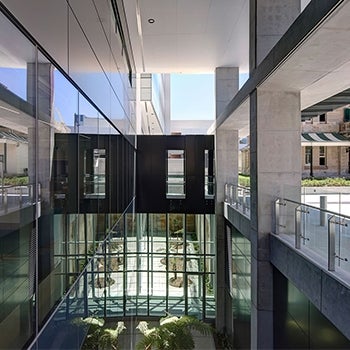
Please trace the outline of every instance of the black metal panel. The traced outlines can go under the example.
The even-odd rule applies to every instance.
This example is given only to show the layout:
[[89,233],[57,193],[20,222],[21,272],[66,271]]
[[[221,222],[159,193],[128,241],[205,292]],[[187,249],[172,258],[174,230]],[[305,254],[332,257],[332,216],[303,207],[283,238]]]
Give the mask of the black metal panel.
[[[169,207],[169,203],[166,199],[166,183],[165,179],[166,171],[166,150],[168,149],[165,136],[138,136],[137,141],[137,154],[136,177],[136,211],[139,212],[160,213],[170,211],[164,209]],[[181,143],[178,144],[178,148],[176,148],[176,142],[174,142],[180,138],[172,139],[171,149],[181,149]]]
[[[55,145],[53,175],[52,182],[54,193],[55,213],[120,213],[124,211],[133,199],[134,193],[133,187],[134,179],[134,160],[135,148],[121,135],[74,134],[73,134],[55,134]],[[92,169],[93,149],[105,149],[105,195],[93,198],[84,195],[86,188],[84,182],[85,173]]]
[[[146,135],[137,137],[137,145],[136,190],[136,211],[146,213],[166,213],[170,212],[193,213],[214,213],[214,199],[205,199],[204,192],[204,153],[206,149],[210,150],[214,150],[214,137],[210,135],[187,135],[155,136]],[[167,161],[167,150],[185,150],[185,198],[167,198],[166,193]]]

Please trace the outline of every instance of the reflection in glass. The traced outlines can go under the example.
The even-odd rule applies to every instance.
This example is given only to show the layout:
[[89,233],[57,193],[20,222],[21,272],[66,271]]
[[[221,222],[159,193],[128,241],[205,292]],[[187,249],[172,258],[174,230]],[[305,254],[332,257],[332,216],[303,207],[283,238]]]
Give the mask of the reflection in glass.
[[214,150],[205,150],[204,157],[204,166],[205,164],[204,171],[205,169],[204,177],[204,181],[205,189],[204,187],[205,198],[213,198],[215,193],[215,189],[214,164]]
[[185,198],[185,150],[167,150],[167,175],[166,179],[167,187],[166,198]]
[[94,149],[90,150],[85,150],[84,157],[84,198],[105,198],[105,188],[106,166],[106,153],[105,149]]
[[[106,304],[112,309],[108,310],[109,315],[130,315],[136,312],[152,316],[164,314],[164,310],[178,315],[185,313],[211,318],[215,316],[214,283],[214,273],[215,258],[209,238],[211,233],[205,232],[204,215],[182,214],[136,214],[126,214],[114,226],[113,230],[104,243],[104,248],[94,257],[92,293],[90,297],[99,298],[105,298],[104,290],[105,286],[107,294]],[[125,227],[127,234],[117,234],[118,228]],[[214,216],[207,215],[206,220],[214,220]],[[91,311],[99,312],[98,308],[92,307]],[[206,240],[210,251],[206,252]],[[135,223],[138,229],[134,231]]]
[[[35,265],[35,257],[33,248],[35,247],[35,224],[30,219],[30,215],[35,216],[30,210],[35,198],[35,161],[36,153],[32,143],[35,139],[35,129],[34,108],[35,96],[30,89],[35,80],[30,73],[32,68],[35,64],[36,48],[0,13],[0,32],[3,38],[0,59],[0,224],[1,228],[0,243],[0,284],[1,288],[0,299],[0,324],[1,344],[3,348],[22,348],[36,327],[33,323],[33,305],[35,305],[35,283],[34,279]],[[13,324],[20,325],[20,331],[14,331]],[[29,215],[20,215],[22,207]]]

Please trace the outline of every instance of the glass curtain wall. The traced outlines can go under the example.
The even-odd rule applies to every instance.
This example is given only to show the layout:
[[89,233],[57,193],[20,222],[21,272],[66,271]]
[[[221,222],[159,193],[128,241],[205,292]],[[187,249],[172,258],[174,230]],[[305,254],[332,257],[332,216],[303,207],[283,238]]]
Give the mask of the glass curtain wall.
[[250,334],[251,312],[251,244],[249,240],[243,236],[240,232],[233,228],[232,229],[232,247],[232,284],[231,288],[232,304],[233,328],[233,343],[235,349],[243,349],[250,348]]
[[[37,11],[49,11],[42,16],[43,21],[55,12],[62,17],[55,37],[62,37],[58,52],[53,39],[50,47],[42,46],[50,52],[61,67],[56,67],[46,54],[8,19],[7,10],[1,2],[0,25],[0,233],[0,348],[21,348],[26,346],[40,330],[57,304],[73,283],[108,232],[113,229],[122,213],[104,213],[100,208],[113,179],[106,179],[107,168],[106,158],[111,156],[107,151],[106,144],[101,142],[100,136],[126,134],[123,145],[128,159],[134,158],[135,119],[134,110],[134,89],[130,86],[129,73],[115,29],[115,23],[107,1],[100,2],[96,8],[86,9],[93,4],[84,2],[84,9],[96,14],[96,10],[104,19],[103,26],[94,40],[82,13],[81,2],[75,1],[73,6],[67,2],[60,2],[49,8],[45,5]],[[109,258],[109,254],[103,254],[104,261],[89,267],[90,274],[95,276],[108,265],[120,266],[123,258]],[[130,187],[133,183],[133,160],[128,162],[128,173],[129,178],[125,179],[126,170],[121,167],[119,172],[120,182]],[[57,147],[56,141],[62,133],[76,135],[62,146]],[[84,204],[85,199],[92,199],[97,203],[93,212],[85,209]],[[19,8],[24,4],[17,1],[5,2],[11,11]],[[67,211],[67,203],[74,203],[75,211]],[[76,150],[78,154],[73,162],[69,156]],[[74,184],[68,181],[69,175],[78,179]],[[96,37],[101,49],[96,56]],[[124,210],[128,207],[127,198],[123,198]],[[15,17],[25,20],[24,13]],[[34,36],[40,39],[41,32]],[[95,287],[91,282],[90,289]],[[78,297],[77,293],[69,294]]]
[[214,278],[215,250],[214,232],[215,226],[214,215],[184,214],[141,214],[127,213],[119,221],[112,231],[107,240],[103,251],[94,260],[95,267],[93,287],[89,295],[90,311],[100,315],[115,316],[163,316],[166,312],[176,315],[189,314],[204,319],[215,318]]

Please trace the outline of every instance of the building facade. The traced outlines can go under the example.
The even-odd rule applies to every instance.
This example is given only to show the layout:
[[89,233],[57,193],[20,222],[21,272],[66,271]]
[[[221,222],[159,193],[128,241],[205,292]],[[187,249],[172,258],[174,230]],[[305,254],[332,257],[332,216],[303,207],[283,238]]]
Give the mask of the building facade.
[[[172,135],[169,120],[169,77],[163,71],[174,54],[161,61],[162,52],[151,50],[152,65],[147,66],[143,55],[136,60],[134,54],[149,40],[168,44],[169,51],[184,41],[191,50],[185,36],[196,16],[184,28],[174,25],[174,18],[161,12],[167,5],[184,19],[190,11],[178,11],[179,2],[146,2],[114,0],[86,1],[1,0],[0,5],[0,135],[1,177],[12,176],[11,184],[2,183],[0,217],[0,348],[28,348],[35,349],[80,348],[88,330],[78,322],[81,318],[92,315],[133,321],[135,317],[156,319],[166,314],[193,315],[212,324],[236,349],[310,348],[350,348],[349,281],[339,268],[347,270],[347,249],[329,256],[340,262],[335,270],[324,268],[321,262],[306,257],[275,233],[276,217],[273,213],[276,198],[285,198],[294,203],[300,203],[303,156],[300,139],[301,110],[335,93],[331,72],[341,76],[344,90],[350,83],[347,79],[350,2],[341,0],[265,0],[239,1],[238,27],[249,27],[249,45],[236,38],[235,45],[249,46],[249,80],[239,89],[239,64],[235,61],[221,61],[210,69],[216,74],[216,118],[211,135]],[[249,217],[240,213],[226,201],[225,184],[238,182],[239,139],[248,135],[250,140],[249,161],[251,184]],[[319,149],[310,155],[324,165],[346,172],[346,145],[336,147],[341,163],[331,164],[331,152]],[[192,10],[205,5],[212,17],[197,11],[212,28],[226,26],[216,12],[223,2],[191,2]],[[183,39],[176,44],[159,38],[169,32],[175,26]],[[214,55],[196,55],[196,66],[209,57],[227,57],[214,49],[221,36],[211,47]],[[334,132],[336,116],[330,113],[322,133]],[[147,35],[142,37],[141,16],[147,24],[163,23],[159,29],[147,27]],[[223,40],[225,50],[233,39],[236,32],[230,31],[231,36]],[[282,217],[289,222],[294,211],[285,205],[287,213]],[[317,132],[305,122],[305,134]],[[229,24],[232,15],[222,12]],[[347,118],[340,131],[347,131]],[[132,42],[132,32],[139,38]],[[150,10],[160,17],[154,19]]]

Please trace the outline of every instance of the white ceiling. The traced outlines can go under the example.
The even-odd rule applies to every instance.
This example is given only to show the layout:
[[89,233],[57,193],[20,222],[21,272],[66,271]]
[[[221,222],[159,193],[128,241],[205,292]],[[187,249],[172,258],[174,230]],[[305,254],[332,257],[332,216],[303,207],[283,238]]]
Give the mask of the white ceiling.
[[[341,92],[350,88],[350,1],[345,1],[326,19],[325,19],[313,33],[301,43],[299,47],[278,67],[275,70],[259,87],[271,90],[283,90],[300,91],[301,101],[300,109],[302,110]],[[249,123],[249,99],[247,98],[222,124],[223,128],[240,130],[240,136],[247,135],[249,131],[248,127]]]
[[332,96],[342,91],[350,88],[350,1],[345,1],[319,27],[313,32],[263,84],[263,88],[276,89],[287,89],[301,92],[301,110]]
[[[231,66],[239,67],[241,72],[248,72],[249,32],[248,27],[249,1],[244,0],[128,0],[124,3],[129,27],[129,32],[133,46],[136,68],[140,72],[177,73],[213,73],[216,67]],[[153,19],[155,23],[149,23],[148,19]]]

